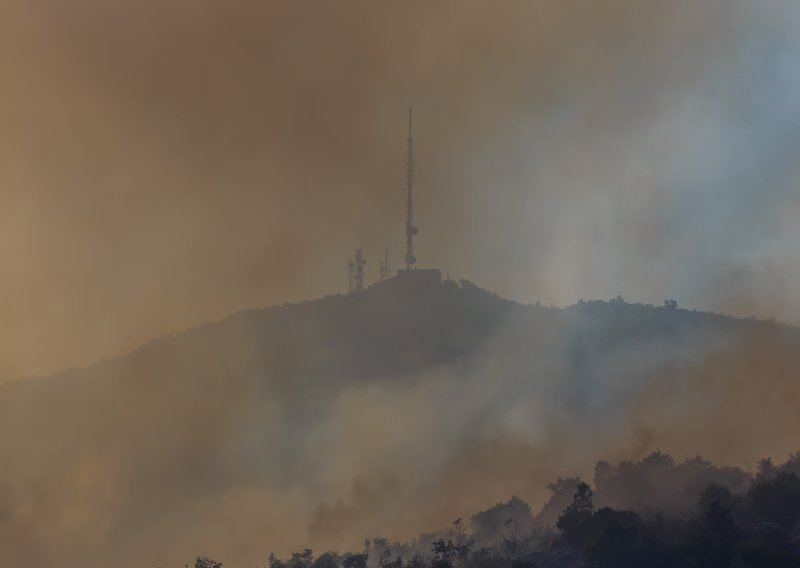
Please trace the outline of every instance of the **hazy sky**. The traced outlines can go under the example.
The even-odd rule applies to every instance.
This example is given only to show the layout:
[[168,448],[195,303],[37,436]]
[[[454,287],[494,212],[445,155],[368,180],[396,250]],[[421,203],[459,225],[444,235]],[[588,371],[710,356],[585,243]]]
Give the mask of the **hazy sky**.
[[434,266],[515,299],[567,305],[579,299],[623,295],[631,301],[658,303],[671,296],[686,306],[800,322],[800,249],[798,153],[800,142],[800,5],[790,0],[556,0],[493,2],[295,2],[176,0],[109,2],[102,0],[4,0],[0,13],[0,379],[57,370],[128,351],[143,340],[241,309],[339,292],[346,288],[346,259],[356,246],[366,249],[370,279],[387,240],[395,268],[402,257],[406,108],[416,107],[418,266]]

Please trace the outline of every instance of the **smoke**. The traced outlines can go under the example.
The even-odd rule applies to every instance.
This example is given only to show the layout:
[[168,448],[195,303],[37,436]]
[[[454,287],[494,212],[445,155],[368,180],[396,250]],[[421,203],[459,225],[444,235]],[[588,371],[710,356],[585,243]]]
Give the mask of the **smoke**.
[[[13,0],[0,6],[0,261],[5,271],[0,283],[0,378],[49,373],[127,351],[147,339],[234,311],[344,290],[346,255],[364,246],[372,269],[387,240],[394,265],[401,257],[406,107],[415,105],[419,264],[470,277],[506,297],[566,305],[580,298],[617,296],[660,304],[664,297],[720,311],[798,321],[795,281],[799,273],[795,194],[797,9],[782,2],[712,1],[410,2],[377,5],[363,2],[49,1],[34,4]],[[369,335],[345,349],[333,316],[266,324],[235,318],[221,335],[204,327],[81,372],[9,384],[0,396],[4,472],[0,486],[0,540],[7,565],[182,563],[198,552],[242,563],[305,546],[350,548],[377,531],[405,539],[517,494],[541,505],[546,483],[559,475],[590,474],[593,461],[638,458],[659,447],[681,458],[698,453],[726,464],[790,452],[797,431],[794,333],[777,327],[715,339],[718,327],[697,334],[683,327],[667,346],[633,333],[616,343],[602,341],[604,325],[541,308],[536,325],[514,317],[483,335],[468,363],[444,358],[385,371],[357,367],[383,344]],[[397,325],[388,317],[372,330]]]
[[2,7],[0,181],[3,200],[0,256],[4,269],[0,301],[4,323],[0,375],[6,378],[57,371],[125,351],[149,338],[244,308],[318,296],[345,288],[344,258],[356,247],[366,248],[372,277],[386,242],[395,267],[401,262],[405,124],[406,106],[416,106],[418,256],[422,264],[474,279],[508,297],[566,305],[581,297],[624,296],[656,303],[671,296],[688,305],[797,321],[791,289],[783,284],[800,273],[794,242],[794,172],[796,9],[781,2],[604,2],[410,2],[384,7],[361,2],[138,2],[132,5],[50,0],[41,3],[7,2]]
[[782,461],[797,445],[797,331],[791,328],[686,311],[618,303],[587,303],[564,310],[507,303],[467,284],[415,306],[372,292],[238,314],[220,322],[152,342],[128,356],[50,378],[17,381],[0,390],[0,453],[4,460],[0,531],[4,561],[17,565],[177,565],[203,553],[238,566],[263,562],[270,550],[281,554],[311,546],[315,549],[358,550],[364,538],[382,536],[406,541],[518,494],[538,510],[548,498],[546,484],[560,476],[591,477],[596,460],[640,459],[659,448],[682,460],[700,453],[720,463],[745,468],[766,454]]

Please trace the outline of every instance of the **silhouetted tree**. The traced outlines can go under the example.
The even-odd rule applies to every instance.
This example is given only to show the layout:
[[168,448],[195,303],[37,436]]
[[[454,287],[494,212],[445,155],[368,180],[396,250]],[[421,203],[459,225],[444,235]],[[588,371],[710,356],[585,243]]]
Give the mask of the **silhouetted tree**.
[[383,564],[383,568],[404,568],[404,564],[401,556],[396,556],[394,561],[387,561]]
[[425,556],[419,553],[415,553],[410,557],[405,566],[405,568],[426,568]]
[[468,557],[470,551],[474,543],[473,539],[469,537],[463,519],[459,517],[452,524],[452,540],[454,548],[456,566],[463,568],[467,565]]
[[470,562],[474,568],[491,568],[495,561],[493,548],[488,547],[483,547],[471,553]]
[[696,565],[705,568],[727,568],[734,557],[736,546],[740,539],[741,533],[734,521],[731,511],[716,502],[712,502],[701,517],[694,524],[689,546],[689,555],[694,561]]
[[797,452],[790,455],[788,459],[781,467],[781,471],[788,473],[794,473],[800,475],[800,452]]
[[449,538],[446,542],[443,538],[434,542],[432,546],[433,558],[431,564],[431,568],[453,568],[453,562],[456,556],[455,544]]
[[300,552],[292,553],[290,558],[287,563],[287,568],[312,568],[314,560],[312,549],[307,548]]
[[386,564],[390,562],[391,554],[391,547],[388,539],[381,537],[377,537],[372,540],[371,545],[365,548],[377,555],[377,567],[383,568]]
[[[526,502],[516,496],[512,496],[509,501],[498,503],[486,510],[472,515],[471,522],[473,531],[472,537],[478,546],[483,546],[495,541],[503,535],[506,529],[506,523],[508,519],[513,519],[521,525],[532,525],[533,519],[530,507]],[[560,483],[564,483],[569,486],[568,480],[559,479],[555,484],[549,484],[548,488],[555,493],[562,490]],[[574,491],[574,484],[568,489],[571,495]],[[566,503],[557,510],[563,510]]]
[[342,561],[342,568],[367,568],[368,557],[367,553],[360,553],[352,554],[353,553],[345,555]]
[[608,461],[600,460],[595,465],[593,481],[595,488],[600,488],[607,479],[613,476],[614,472],[614,468]]
[[506,520],[506,527],[502,539],[503,547],[508,558],[512,560],[518,560],[520,556],[527,552],[530,544],[533,539],[533,534],[530,528],[520,523],[517,519],[510,518]]
[[584,556],[591,564],[600,568],[637,568],[642,566],[644,556],[643,543],[643,525],[640,516],[631,511],[616,511],[609,508],[602,508],[592,515],[586,523],[585,534],[583,538],[583,550]]
[[547,524],[555,525],[559,517],[570,503],[572,503],[577,486],[580,482],[580,478],[565,478],[559,477],[553,482],[548,483],[546,487],[552,494],[545,504],[537,518],[537,522]]
[[758,470],[755,478],[759,481],[768,480],[775,476],[777,472],[777,469],[773,463],[771,457],[759,459],[757,466]]
[[197,557],[195,563],[195,568],[222,568],[223,564],[220,562],[215,561],[211,559],[206,556]]
[[791,529],[800,519],[800,478],[795,474],[781,471],[773,476],[763,475],[755,482],[748,493],[748,500],[750,509],[753,516],[759,519],[774,523],[784,529]]
[[702,491],[698,499],[698,511],[707,511],[711,504],[716,502],[721,506],[728,509],[732,512],[740,508],[739,502],[728,488],[716,483],[711,483]]
[[312,567],[315,568],[339,568],[341,561],[341,557],[334,552],[329,551],[322,554],[314,561]]
[[558,518],[557,528],[562,531],[565,541],[574,546],[581,547],[584,537],[594,510],[592,499],[592,490],[585,482],[579,482],[573,497],[573,501]]
[[286,568],[286,562],[278,558],[274,553],[270,553],[268,560],[268,568]]

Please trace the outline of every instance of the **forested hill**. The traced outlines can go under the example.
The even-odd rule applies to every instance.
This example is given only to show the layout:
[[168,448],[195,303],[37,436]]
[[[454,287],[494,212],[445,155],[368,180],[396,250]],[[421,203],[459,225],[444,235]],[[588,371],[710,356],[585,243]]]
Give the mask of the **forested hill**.
[[526,352],[543,352],[555,345],[568,350],[575,370],[597,365],[598,358],[607,359],[615,353],[625,358],[629,349],[660,344],[665,349],[690,349],[696,340],[724,349],[745,338],[779,342],[775,348],[800,342],[800,330],[770,321],[734,318],[729,316],[663,305],[627,304],[621,297],[607,301],[581,301],[564,309],[508,301],[465,280],[444,282],[439,293],[409,297],[371,289],[359,294],[328,296],[320,299],[235,313],[219,322],[205,323],[187,331],[154,339],[124,357],[103,361],[89,368],[72,370],[52,376],[23,379],[3,386],[2,396],[21,396],[46,384],[49,390],[58,381],[62,386],[102,378],[120,378],[119,372],[133,376],[136,382],[175,380],[190,370],[198,382],[202,377],[229,382],[260,371],[265,382],[284,385],[385,378],[416,372],[432,365],[467,362],[499,338],[513,341]]
[[558,475],[591,467],[596,459],[639,457],[660,447],[679,456],[700,453],[724,464],[767,455],[782,457],[796,449],[797,413],[789,403],[799,398],[800,332],[792,327],[675,308],[610,301],[584,302],[562,309],[506,301],[465,281],[448,281],[424,294],[408,295],[386,288],[234,314],[224,320],[150,342],[128,355],[50,377],[24,379],[0,387],[0,563],[7,565],[92,566],[113,559],[167,564],[202,549],[230,559],[247,559],[265,547],[278,552],[309,543],[326,547],[349,546],[363,538],[365,526],[402,538],[453,519],[458,510],[475,511],[516,494],[541,505],[544,485]]

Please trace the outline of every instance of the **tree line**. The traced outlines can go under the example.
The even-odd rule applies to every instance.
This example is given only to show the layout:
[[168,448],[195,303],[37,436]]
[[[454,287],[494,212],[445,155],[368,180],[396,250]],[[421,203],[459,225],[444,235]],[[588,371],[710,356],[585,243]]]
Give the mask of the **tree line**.
[[[534,516],[529,505],[517,496],[471,516],[468,521],[458,517],[445,529],[421,534],[415,541],[402,543],[379,537],[365,540],[362,550],[340,553],[329,551],[317,556],[309,548],[282,559],[271,553],[264,568],[675,568],[800,568],[800,453],[792,455],[784,464],[775,464],[769,459],[760,460],[754,474],[737,468],[719,468],[698,457],[678,464],[669,456],[657,451],[638,462],[622,462],[615,466],[599,461],[591,485],[577,478],[560,478],[548,486],[552,495],[539,514]],[[206,557],[197,557],[194,568],[222,568],[222,563]]]

